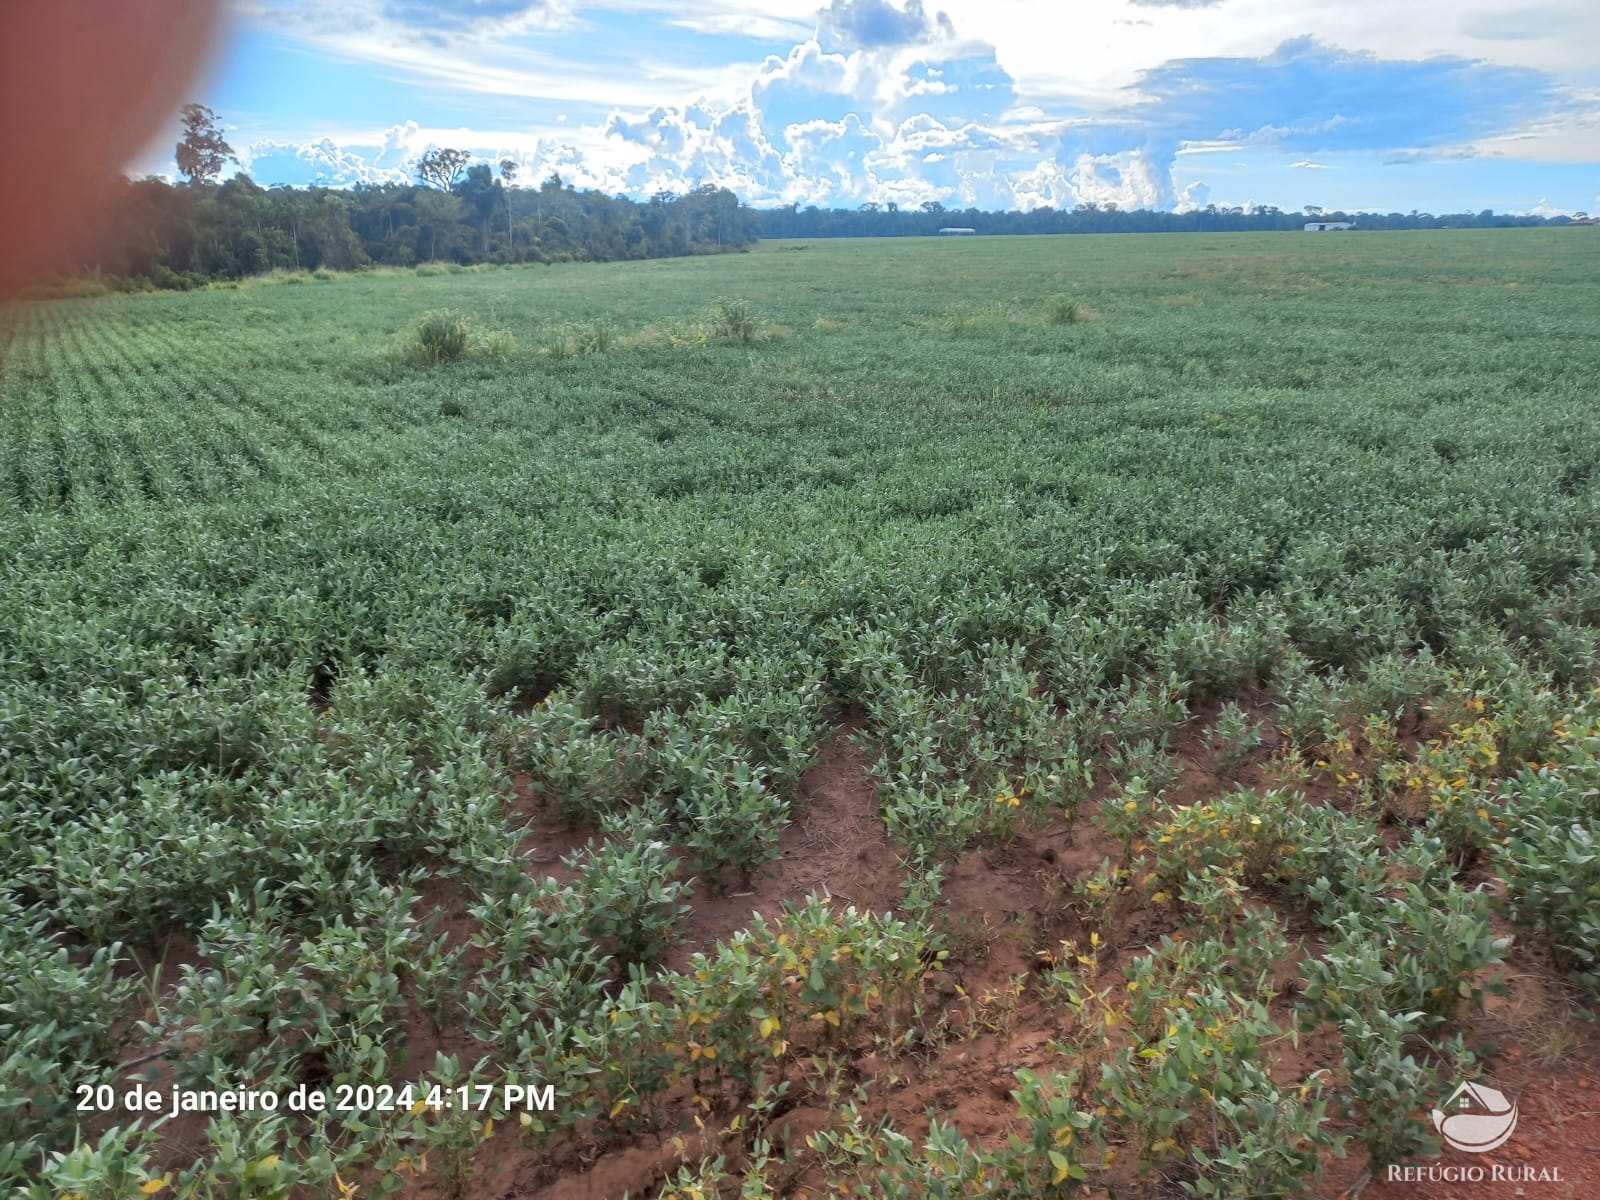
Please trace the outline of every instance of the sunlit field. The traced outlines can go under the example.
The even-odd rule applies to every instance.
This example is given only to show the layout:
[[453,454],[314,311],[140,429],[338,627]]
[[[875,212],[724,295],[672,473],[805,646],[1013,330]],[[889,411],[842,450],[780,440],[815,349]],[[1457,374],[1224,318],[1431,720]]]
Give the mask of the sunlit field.
[[0,313],[0,1183],[31,1197],[556,1196],[1331,1196],[1371,1171],[1367,1197],[1410,1195],[1383,1174],[1440,1150],[1430,1110],[1474,1077],[1521,1096],[1521,1129],[1585,1196],[1600,1130],[1572,1075],[1593,1059],[1600,966],[1600,733],[1595,627],[1600,615],[1600,229],[768,242],[745,254],[625,263],[279,276],[211,290],[18,305]]

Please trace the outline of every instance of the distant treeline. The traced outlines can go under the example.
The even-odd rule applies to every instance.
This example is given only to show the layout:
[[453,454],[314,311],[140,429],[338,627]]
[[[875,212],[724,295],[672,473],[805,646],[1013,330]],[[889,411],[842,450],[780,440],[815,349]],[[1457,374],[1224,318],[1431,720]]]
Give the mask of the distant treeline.
[[621,260],[741,250],[756,240],[756,215],[727,190],[706,185],[684,195],[662,193],[645,202],[572,188],[553,175],[538,187],[509,187],[486,166],[473,166],[448,187],[401,184],[331,188],[262,187],[243,174],[220,183],[171,184],[156,177],[122,183],[118,217],[95,250],[73,265],[77,272],[116,286],[182,288],[272,271],[352,270],[371,265],[405,267],[436,261],[463,264]]
[[1070,210],[990,211],[946,208],[934,201],[911,210],[873,203],[851,210],[790,205],[769,210],[746,207],[730,190],[707,185],[684,194],[660,192],[646,202],[573,188],[554,174],[537,187],[512,187],[507,163],[498,178],[487,164],[467,165],[464,155],[430,183],[362,185],[351,188],[261,186],[242,173],[221,183],[198,180],[176,185],[159,178],[119,181],[119,215],[94,250],[69,267],[69,273],[99,281],[88,288],[185,288],[272,271],[354,270],[366,266],[408,267],[430,262],[479,263],[613,261],[741,250],[762,238],[928,236],[954,226],[985,234],[1250,231],[1297,230],[1310,220],[1355,222],[1360,229],[1533,226],[1570,223],[1571,218],[1496,214],[1356,213],[1208,207],[1179,213],[1084,204]]
[[981,234],[1288,231],[1302,229],[1307,221],[1351,221],[1361,229],[1429,229],[1434,228],[1532,226],[1569,223],[1568,217],[1511,216],[1490,211],[1439,215],[1420,213],[1348,213],[1315,209],[1293,213],[1270,207],[1245,210],[1212,206],[1181,212],[1130,210],[1086,204],[1070,209],[1041,208],[1028,211],[981,211],[977,209],[948,209],[933,201],[913,209],[870,204],[857,209],[826,209],[793,205],[759,211],[757,230],[763,238],[927,236],[946,228],[970,228]]

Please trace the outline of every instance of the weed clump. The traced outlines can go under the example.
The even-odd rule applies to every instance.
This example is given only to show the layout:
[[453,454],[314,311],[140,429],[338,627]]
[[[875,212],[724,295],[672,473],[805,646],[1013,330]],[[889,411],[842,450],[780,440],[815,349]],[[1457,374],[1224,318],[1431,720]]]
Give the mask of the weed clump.
[[554,361],[562,361],[575,357],[579,353],[576,340],[569,332],[563,329],[556,328],[547,332],[540,347],[540,353]]
[[517,351],[517,341],[511,331],[500,329],[477,332],[466,315],[447,309],[430,311],[424,314],[411,337],[393,357],[396,363],[417,367],[428,367],[475,358],[498,362],[511,358]]
[[736,299],[720,303],[712,314],[710,323],[712,339],[719,342],[744,345],[752,345],[759,341],[764,323],[746,301]]
[[428,365],[458,361],[466,357],[469,351],[471,335],[470,323],[465,316],[451,310],[437,310],[426,313],[417,328],[413,350],[413,358],[421,364]]
[[617,347],[620,341],[620,336],[614,324],[605,317],[598,317],[586,323],[552,326],[546,335],[541,350],[549,358],[560,360],[605,353]]
[[583,354],[604,353],[614,348],[618,340],[618,334],[613,324],[601,316],[578,328],[575,336],[579,352]]
[[507,360],[517,352],[517,342],[515,336],[508,330],[499,329],[486,332],[480,339],[478,349],[483,358],[498,362]]
[[1078,323],[1081,319],[1082,314],[1080,302],[1071,297],[1059,295],[1047,298],[1044,305],[1044,317],[1047,325],[1058,326]]
[[981,326],[992,326],[1004,324],[1014,320],[1010,307],[1005,301],[997,300],[982,306],[970,307],[962,303],[946,310],[942,322],[942,331],[948,335],[956,335]]

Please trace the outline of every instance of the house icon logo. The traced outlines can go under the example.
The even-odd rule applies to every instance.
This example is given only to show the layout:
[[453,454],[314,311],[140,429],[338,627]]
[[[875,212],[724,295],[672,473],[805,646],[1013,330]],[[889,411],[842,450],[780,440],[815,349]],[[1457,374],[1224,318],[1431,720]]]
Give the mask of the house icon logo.
[[1498,1090],[1477,1083],[1462,1082],[1441,1108],[1432,1109],[1433,1124],[1450,1147],[1466,1152],[1482,1153],[1494,1150],[1507,1141],[1515,1130],[1518,1118],[1517,1106]]

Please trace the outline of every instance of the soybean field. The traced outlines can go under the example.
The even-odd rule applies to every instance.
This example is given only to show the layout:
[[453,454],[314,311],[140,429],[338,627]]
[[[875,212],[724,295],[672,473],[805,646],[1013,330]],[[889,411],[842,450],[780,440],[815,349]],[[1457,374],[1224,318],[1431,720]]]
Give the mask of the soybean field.
[[16,305],[0,312],[0,1187],[26,1197],[947,1197],[1435,1195],[1384,1174],[1441,1152],[1433,1109],[1469,1078],[1521,1097],[1517,1137],[1579,1197],[1600,1188],[1593,1018],[1600,979],[1600,237],[1562,228],[1337,234],[1142,235],[766,242],[749,253],[609,264],[279,275],[196,291]]

